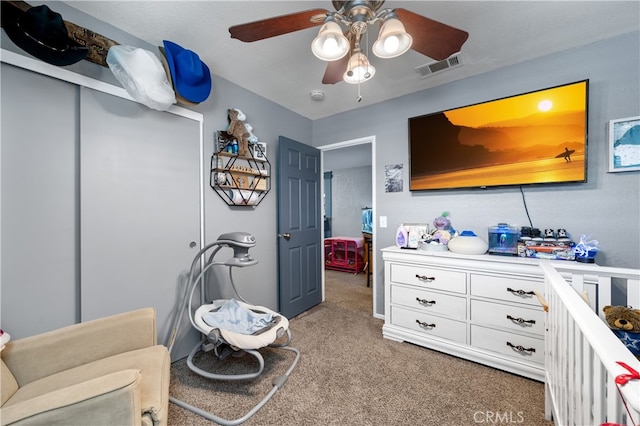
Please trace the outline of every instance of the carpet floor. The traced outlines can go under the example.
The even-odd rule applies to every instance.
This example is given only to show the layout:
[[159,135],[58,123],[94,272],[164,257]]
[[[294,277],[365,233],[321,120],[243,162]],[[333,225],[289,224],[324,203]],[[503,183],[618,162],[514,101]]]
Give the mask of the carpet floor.
[[[542,383],[414,345],[383,339],[381,329],[383,321],[372,316],[372,289],[366,286],[366,275],[326,270],[325,301],[291,320],[292,345],[301,351],[299,363],[282,389],[245,424],[255,426],[356,425],[422,425],[455,426],[485,424],[554,425],[544,419],[544,387]],[[192,372],[184,359],[172,363],[170,395],[226,419],[241,418],[272,389],[272,380],[285,372],[293,360],[294,353],[270,348],[260,350],[265,359],[265,370],[260,377],[251,381],[230,382],[206,379]],[[238,358],[229,357],[221,364],[209,353],[194,359],[197,365],[223,372],[235,372],[256,367],[257,363],[248,354]],[[211,421],[170,403],[169,412],[169,426],[211,425]]]

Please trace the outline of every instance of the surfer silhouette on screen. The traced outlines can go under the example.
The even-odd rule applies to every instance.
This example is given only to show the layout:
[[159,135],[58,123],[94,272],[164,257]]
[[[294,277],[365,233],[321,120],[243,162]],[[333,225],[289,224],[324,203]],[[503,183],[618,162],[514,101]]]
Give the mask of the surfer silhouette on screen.
[[564,152],[557,155],[556,158],[564,158],[566,162],[570,162],[572,161],[570,155],[574,153],[576,151],[574,150],[569,150],[566,146]]

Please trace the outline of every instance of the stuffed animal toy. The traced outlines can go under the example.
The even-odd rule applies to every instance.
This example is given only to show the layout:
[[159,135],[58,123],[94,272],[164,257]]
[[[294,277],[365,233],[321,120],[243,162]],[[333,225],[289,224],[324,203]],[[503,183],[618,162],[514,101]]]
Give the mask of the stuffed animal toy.
[[436,228],[432,234],[432,240],[437,240],[443,244],[448,244],[449,240],[455,235],[455,231],[451,225],[450,218],[449,220],[447,216],[450,214],[447,212],[443,212],[441,216],[436,218],[433,223]]
[[614,333],[637,358],[640,359],[640,309],[638,310],[623,306],[604,306],[603,311],[607,322],[610,328]]
[[228,109],[228,114],[229,126],[227,132],[237,140],[238,144],[238,154],[241,156],[248,156],[248,138],[250,135],[245,126],[244,121],[246,117],[243,112],[236,108]]
[[247,138],[247,139],[250,144],[254,144],[258,142],[258,140],[257,136],[254,135],[252,131],[253,129],[252,125],[248,123],[245,123],[244,125],[246,130],[249,135]]

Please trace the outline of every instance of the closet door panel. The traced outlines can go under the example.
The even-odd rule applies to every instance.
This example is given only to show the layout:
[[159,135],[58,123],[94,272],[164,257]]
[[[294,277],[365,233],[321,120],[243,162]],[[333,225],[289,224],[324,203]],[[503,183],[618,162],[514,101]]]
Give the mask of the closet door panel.
[[152,110],[140,104],[85,88],[81,92],[81,286],[82,321],[146,306],[156,307],[158,318],[158,336],[160,343],[166,343],[179,291],[180,273],[187,270],[200,245],[199,193],[200,123],[177,115]]
[[15,338],[26,337],[75,323],[77,319],[77,206],[76,189],[78,132],[77,117],[78,89],[75,85],[2,63],[1,68],[1,187],[1,327]]

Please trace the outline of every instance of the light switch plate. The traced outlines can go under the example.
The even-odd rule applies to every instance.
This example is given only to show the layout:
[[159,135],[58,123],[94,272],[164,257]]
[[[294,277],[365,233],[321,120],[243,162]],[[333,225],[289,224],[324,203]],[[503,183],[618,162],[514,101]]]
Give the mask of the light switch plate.
[[385,216],[380,216],[379,218],[380,228],[387,228],[387,217]]

